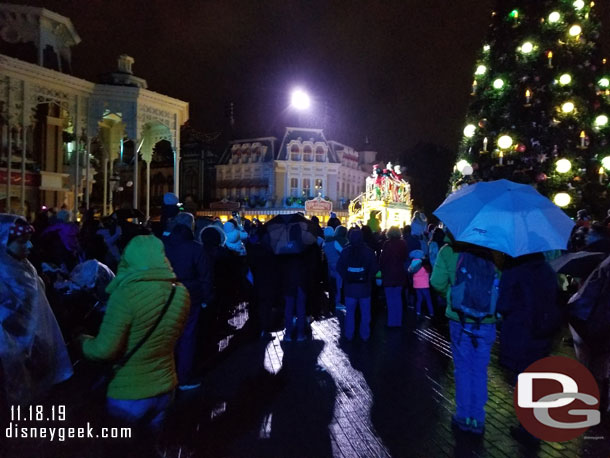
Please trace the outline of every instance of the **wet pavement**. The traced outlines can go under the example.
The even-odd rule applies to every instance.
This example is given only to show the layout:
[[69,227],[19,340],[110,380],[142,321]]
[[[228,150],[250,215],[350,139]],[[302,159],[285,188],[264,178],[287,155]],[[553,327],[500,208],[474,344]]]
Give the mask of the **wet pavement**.
[[[386,328],[383,312],[376,313],[370,342],[346,341],[340,335],[342,315],[313,322],[311,339],[304,342],[282,342],[283,332],[274,333],[271,339],[243,339],[239,331],[220,342],[218,357],[211,362],[202,389],[177,393],[175,409],[169,419],[170,429],[161,439],[160,455],[169,458],[208,457],[462,457],[610,457],[610,425],[605,423],[588,431],[584,437],[565,443],[542,443],[537,447],[525,447],[511,437],[510,428],[518,424],[513,408],[510,378],[499,366],[495,347],[490,366],[488,417],[485,436],[480,439],[451,431],[451,416],[454,410],[453,364],[444,319],[434,325],[427,319],[417,321],[410,310],[401,329]],[[16,448],[4,456],[35,457],[88,457],[111,456],[98,441],[74,440],[63,444],[30,443],[28,448]],[[248,313],[242,308],[230,323],[237,328],[243,327]],[[571,349],[559,341],[556,353],[571,355]]]

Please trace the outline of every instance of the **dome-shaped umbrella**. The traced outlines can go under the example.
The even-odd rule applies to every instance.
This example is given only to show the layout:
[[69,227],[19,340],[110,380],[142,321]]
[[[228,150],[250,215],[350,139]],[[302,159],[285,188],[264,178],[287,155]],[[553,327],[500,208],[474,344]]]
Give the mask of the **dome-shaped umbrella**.
[[512,182],[504,179],[490,182],[480,182],[460,189],[449,196],[434,213],[450,230],[455,240],[469,243],[499,251],[515,257],[533,253],[566,248],[574,223],[561,209],[531,186]]

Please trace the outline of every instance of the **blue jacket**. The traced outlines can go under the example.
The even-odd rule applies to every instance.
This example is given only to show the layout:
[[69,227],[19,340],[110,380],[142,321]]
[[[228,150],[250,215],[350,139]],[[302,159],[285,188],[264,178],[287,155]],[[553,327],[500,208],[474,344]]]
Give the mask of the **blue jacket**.
[[199,306],[203,303],[209,303],[212,298],[212,283],[213,267],[208,256],[203,249],[203,245],[195,240],[192,231],[187,227],[183,225],[177,225],[172,231],[169,236],[161,238],[165,246],[166,255],[179,281],[188,289],[191,300],[191,304]]

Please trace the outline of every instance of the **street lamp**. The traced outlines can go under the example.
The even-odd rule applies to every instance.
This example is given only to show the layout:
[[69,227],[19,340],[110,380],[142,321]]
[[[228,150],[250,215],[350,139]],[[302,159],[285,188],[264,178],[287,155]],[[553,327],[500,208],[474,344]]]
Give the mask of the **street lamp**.
[[306,110],[311,107],[311,101],[310,97],[306,92],[301,89],[294,89],[291,95],[291,106],[299,111]]

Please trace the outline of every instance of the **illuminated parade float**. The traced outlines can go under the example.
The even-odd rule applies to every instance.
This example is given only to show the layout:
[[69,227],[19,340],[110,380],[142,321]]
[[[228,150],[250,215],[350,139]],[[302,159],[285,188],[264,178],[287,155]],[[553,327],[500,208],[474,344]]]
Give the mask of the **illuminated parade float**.
[[389,162],[384,169],[379,164],[373,165],[373,175],[366,178],[366,191],[350,202],[348,225],[360,224],[365,225],[370,218],[378,219],[381,230],[386,230],[393,226],[401,227],[410,224],[412,213],[412,203],[409,183],[403,179],[400,165],[393,166]]

